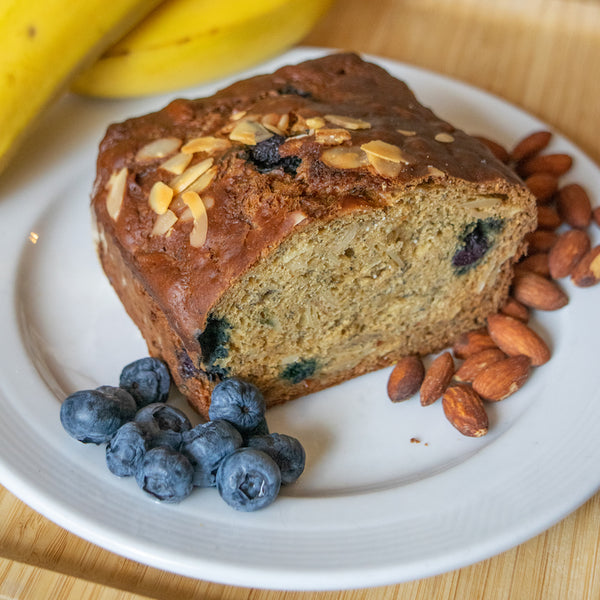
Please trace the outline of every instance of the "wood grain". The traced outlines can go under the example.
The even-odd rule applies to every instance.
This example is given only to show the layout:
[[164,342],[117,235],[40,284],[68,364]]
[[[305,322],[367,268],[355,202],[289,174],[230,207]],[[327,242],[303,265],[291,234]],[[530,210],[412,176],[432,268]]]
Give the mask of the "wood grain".
[[[492,92],[528,110],[573,140],[596,161],[600,163],[600,76],[600,1],[591,0],[500,0],[484,2],[479,0],[340,0],[303,43],[381,55],[452,76]],[[126,560],[79,539],[40,516],[0,487],[0,562],[0,599],[62,599],[137,600],[145,597],[164,600],[201,598],[211,600],[358,600],[440,600],[461,599],[526,600],[567,598],[581,600],[600,598],[600,493],[548,531],[514,549],[470,567],[420,581],[373,589],[318,593],[280,592],[223,586],[173,575]]]

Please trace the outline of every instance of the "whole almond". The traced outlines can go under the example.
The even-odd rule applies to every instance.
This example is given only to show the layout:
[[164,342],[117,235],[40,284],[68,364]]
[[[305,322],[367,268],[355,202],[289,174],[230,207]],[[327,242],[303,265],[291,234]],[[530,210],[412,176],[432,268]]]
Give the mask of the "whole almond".
[[419,356],[408,356],[399,360],[393,369],[389,379],[387,388],[389,397],[392,402],[398,402],[406,400],[418,392],[423,380],[425,373],[423,362]]
[[496,346],[485,327],[479,329],[470,331],[462,335],[457,339],[452,348],[454,356],[461,359],[464,359],[471,355],[488,348],[495,348]]
[[600,280],[600,246],[596,246],[587,253],[584,256],[574,268],[571,275],[571,279],[574,284],[580,287],[589,287],[597,284]]
[[508,162],[510,158],[509,152],[499,143],[486,137],[480,136],[473,136],[485,145],[492,153],[497,159],[504,163]]
[[537,205],[537,218],[538,216],[537,228],[547,230],[556,230],[562,223],[562,219],[555,207],[547,205]]
[[530,255],[542,252],[548,252],[557,240],[558,234],[553,231],[538,229],[532,232],[531,232],[526,235],[527,247],[527,253]]
[[551,199],[558,189],[559,182],[557,176],[550,173],[540,172],[531,175],[525,179],[525,184],[531,193],[535,196],[537,201],[542,204],[547,202]]
[[548,252],[540,252],[532,255],[525,258],[514,266],[515,273],[527,271],[536,273],[542,276],[549,276],[549,271]]
[[447,419],[461,434],[471,437],[481,437],[487,433],[489,425],[489,420],[482,401],[478,394],[474,391],[472,387],[466,384],[456,384],[446,389],[442,401],[444,413]]
[[529,309],[513,297],[508,297],[507,299],[501,307],[500,312],[506,315],[511,316],[523,322],[528,322],[529,318]]
[[560,189],[557,195],[557,212],[563,220],[572,227],[581,229],[585,229],[590,225],[592,217],[592,212],[591,203],[588,194],[581,185],[575,183],[567,185]]
[[530,357],[533,366],[539,366],[548,362],[551,356],[550,349],[544,340],[532,329],[527,325],[518,320],[508,316],[500,314],[496,314],[488,317],[488,330],[492,338],[500,349],[510,356],[524,355]]
[[472,382],[475,378],[482,370],[496,362],[505,359],[506,355],[498,348],[490,348],[467,357],[454,376],[457,381],[464,382]]
[[475,378],[472,384],[474,390],[478,393],[481,398],[491,401],[499,401],[504,399],[511,395],[521,388],[528,378],[530,372],[531,360],[528,356],[521,355],[509,357],[494,363],[482,370]]
[[532,272],[524,272],[516,275],[513,281],[512,290],[512,294],[514,298],[529,308],[548,311],[558,310],[568,304],[568,297],[564,291],[553,281],[537,274]]
[[590,238],[586,232],[578,229],[571,229],[560,235],[557,241],[550,251],[548,257],[549,269],[551,277],[555,279],[559,279],[570,275],[576,265],[591,248]]
[[511,159],[516,162],[529,158],[537,154],[547,146],[551,140],[552,134],[547,131],[537,131],[527,136],[519,141],[511,152]]
[[453,359],[449,352],[444,352],[433,360],[426,373],[420,389],[420,402],[422,406],[429,406],[442,396],[453,376],[455,371],[455,367]]
[[566,154],[548,154],[544,155],[538,155],[520,162],[517,166],[517,172],[522,177],[527,178],[535,173],[549,173],[555,176],[559,177],[565,174],[572,166],[573,161],[571,156]]

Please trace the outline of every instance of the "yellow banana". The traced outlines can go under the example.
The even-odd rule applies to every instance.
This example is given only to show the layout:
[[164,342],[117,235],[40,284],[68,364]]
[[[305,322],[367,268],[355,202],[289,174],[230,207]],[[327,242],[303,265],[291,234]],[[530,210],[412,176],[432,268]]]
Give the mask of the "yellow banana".
[[305,35],[331,4],[333,0],[167,0],[77,78],[72,89],[81,94],[104,97],[128,97],[177,90],[233,73],[258,63],[293,45]]
[[43,109],[66,88],[80,67],[88,61],[96,59],[105,48],[116,41],[158,4],[158,0],[75,0],[5,0],[0,8],[0,38],[2,42],[2,51],[0,55],[0,81],[3,89],[0,98],[0,170],[4,168],[17,144]]

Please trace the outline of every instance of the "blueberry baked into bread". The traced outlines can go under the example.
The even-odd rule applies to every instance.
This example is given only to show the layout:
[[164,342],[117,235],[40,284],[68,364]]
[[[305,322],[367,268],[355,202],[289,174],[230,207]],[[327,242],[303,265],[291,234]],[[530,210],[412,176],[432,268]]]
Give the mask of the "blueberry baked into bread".
[[426,354],[445,347],[460,334],[479,325],[506,298],[512,275],[512,265],[524,249],[524,236],[535,227],[535,201],[519,179],[476,140],[442,120],[417,101],[407,85],[353,54],[334,54],[236,83],[207,99],[173,101],[161,111],[110,126],[100,148],[92,202],[101,264],[127,311],[142,332],[151,354],[167,361],[178,387],[200,413],[207,415],[211,389],[223,377],[240,376],[261,387],[270,406],[388,365],[406,354]]

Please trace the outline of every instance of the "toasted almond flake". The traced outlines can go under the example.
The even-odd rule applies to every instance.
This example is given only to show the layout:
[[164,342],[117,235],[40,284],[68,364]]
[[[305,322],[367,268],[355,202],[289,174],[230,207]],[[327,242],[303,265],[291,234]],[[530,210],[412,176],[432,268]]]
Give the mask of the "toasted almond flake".
[[331,123],[338,126],[353,130],[368,129],[372,126],[370,123],[361,119],[348,116],[344,115],[325,115],[325,119]]
[[289,113],[285,113],[280,116],[279,120],[276,125],[280,130],[285,131],[286,131],[289,125]]
[[307,218],[307,216],[304,212],[300,211],[295,211],[291,213],[290,213],[286,219],[286,221],[290,223],[292,227],[294,227],[303,221]]
[[152,187],[149,196],[149,206],[159,215],[165,214],[173,198],[173,189],[161,181],[157,181]]
[[439,142],[444,143],[450,143],[454,142],[454,137],[450,134],[445,132],[441,132],[436,134],[434,139]]
[[216,175],[217,171],[217,166],[212,166],[187,188],[188,191],[192,191],[198,193],[203,192],[211,183]]
[[108,193],[106,201],[106,205],[107,211],[111,218],[116,221],[119,215],[124,198],[128,173],[128,169],[124,167],[117,172],[112,173],[106,186]]
[[180,152],[168,159],[160,165],[160,169],[161,168],[170,172],[177,175],[181,174],[188,166],[192,159],[192,155]]
[[211,153],[225,150],[231,146],[230,141],[223,138],[218,138],[211,136],[203,136],[190,140],[181,148],[181,152],[185,153],[206,152]]
[[402,169],[402,164],[397,162],[393,162],[377,155],[368,153],[367,155],[369,163],[378,174],[385,177],[396,178]]
[[169,233],[171,229],[178,219],[174,212],[170,210],[166,210],[166,212],[162,214],[159,214],[155,222],[151,233],[151,237],[162,235]]
[[180,139],[173,137],[168,137],[155,140],[145,145],[136,153],[136,162],[145,162],[153,160],[157,158],[163,158],[177,151],[182,142]]
[[439,169],[433,166],[429,165],[427,168],[427,171],[428,175],[436,177],[445,177],[445,173]]
[[268,124],[264,124],[264,126],[267,130],[276,135],[283,136],[285,135],[284,131],[283,131],[276,126],[274,125]]
[[325,126],[325,121],[323,118],[319,117],[311,117],[306,119],[306,125],[311,129],[316,130],[321,128]]
[[410,161],[408,155],[397,146],[388,143],[381,140],[373,140],[361,145],[361,149],[365,151],[369,157],[374,156],[391,162],[408,164]]
[[348,130],[340,128],[321,128],[315,131],[315,141],[320,144],[325,145],[338,145],[346,141],[351,141],[351,135]]
[[247,113],[247,111],[243,110],[242,111],[234,110],[230,117],[232,121],[237,121],[243,118]]
[[307,121],[302,115],[296,115],[296,119],[293,124],[291,128],[291,133],[296,134],[301,133],[299,134],[307,133],[311,128],[308,126]]
[[182,200],[190,209],[193,216],[194,222],[192,230],[190,234],[190,244],[194,247],[200,247],[204,245],[207,235],[208,223],[208,219],[205,205],[199,195],[196,192],[188,191],[182,194]]
[[188,168],[182,173],[171,180],[169,184],[176,194],[181,192],[188,188],[192,184],[212,166],[214,159],[210,157]]
[[368,164],[366,153],[358,147],[334,147],[324,151],[321,156],[321,161],[328,165],[335,168],[346,169],[362,167]]
[[397,129],[397,133],[398,132],[405,136],[409,136],[408,137],[416,135],[416,131],[411,130]]
[[267,113],[261,117],[260,121],[264,126],[270,125],[276,127],[279,120],[280,116],[278,113]]
[[193,220],[193,215],[191,210],[187,205],[179,217],[180,222],[187,222]]
[[271,137],[274,134],[267,129],[261,124],[247,119],[237,123],[236,125],[229,135],[229,140],[240,142],[247,145],[255,145]]

